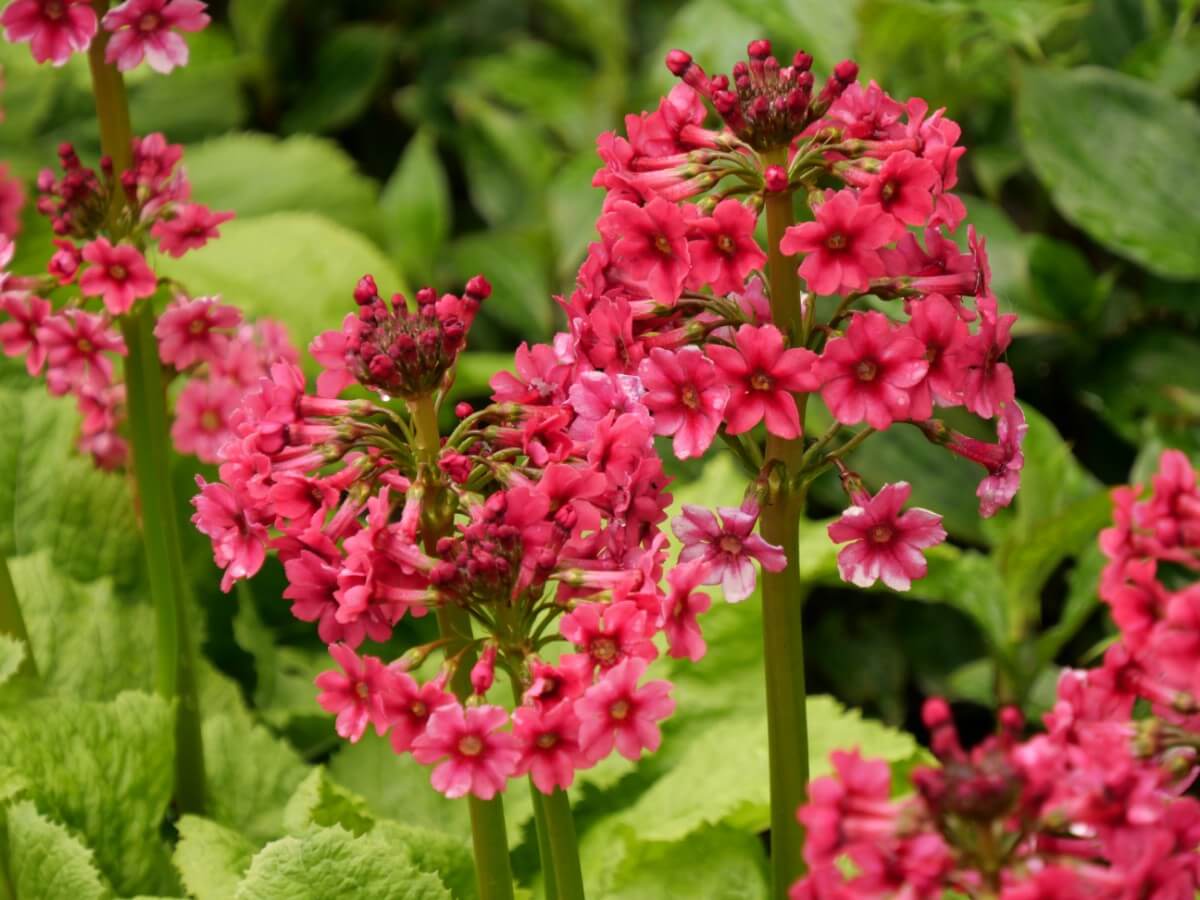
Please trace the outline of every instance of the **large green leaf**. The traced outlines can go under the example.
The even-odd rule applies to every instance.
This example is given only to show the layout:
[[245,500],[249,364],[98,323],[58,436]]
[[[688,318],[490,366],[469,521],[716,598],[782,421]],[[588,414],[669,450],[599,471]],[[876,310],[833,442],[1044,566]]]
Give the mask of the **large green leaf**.
[[236,831],[204,818],[185,814],[176,825],[180,837],[173,859],[189,895],[198,900],[227,900],[234,895],[238,883],[248,867],[255,852],[256,846]]
[[309,213],[280,213],[232,221],[223,227],[223,238],[178,260],[159,259],[161,272],[181,281],[193,294],[217,294],[253,316],[268,316],[286,323],[294,344],[303,349],[318,332],[339,327],[344,316],[355,309],[351,293],[362,274],[373,273],[384,293],[400,288],[400,278],[391,265],[369,241],[325,218]]
[[438,252],[449,234],[452,212],[452,205],[447,177],[437,151],[437,145],[431,132],[421,130],[408,143],[393,174],[385,187],[381,200],[387,233],[387,246],[394,252],[406,276],[415,282],[431,283],[436,269]]
[[1200,368],[1195,364],[1200,355],[1200,342],[1185,332],[1160,328],[1142,328],[1124,338],[1105,353],[1104,364],[1089,381],[1085,400],[1130,443],[1139,444],[1146,438],[1146,419],[1165,428],[1173,428],[1179,423],[1194,423],[1196,418],[1193,398],[1200,393]]
[[308,135],[298,135],[282,139],[259,133],[227,134],[187,148],[184,161],[195,200],[216,209],[232,210],[245,219],[270,213],[300,211],[318,213],[350,229],[357,230],[376,240],[383,236],[377,201],[379,188],[375,182],[358,172],[354,161],[332,141]]
[[14,899],[37,898],[41,900],[106,900],[112,895],[95,865],[94,855],[61,825],[51,821],[39,813],[33,803],[24,801],[9,808],[6,813],[8,854],[5,868]]
[[121,895],[171,890],[174,882],[160,829],[171,797],[174,728],[170,707],[159,697],[128,691],[107,704],[63,699],[33,701],[0,713],[0,759],[25,779],[30,797],[47,816],[67,826],[93,849],[98,866]]
[[1045,67],[1028,67],[1022,71],[1019,114],[1022,137],[1031,164],[1063,215],[1105,246],[1167,278],[1200,278],[1200,184],[1193,176],[1196,158],[1200,158],[1200,116],[1195,107],[1134,78],[1103,69],[1087,67],[1068,71]]

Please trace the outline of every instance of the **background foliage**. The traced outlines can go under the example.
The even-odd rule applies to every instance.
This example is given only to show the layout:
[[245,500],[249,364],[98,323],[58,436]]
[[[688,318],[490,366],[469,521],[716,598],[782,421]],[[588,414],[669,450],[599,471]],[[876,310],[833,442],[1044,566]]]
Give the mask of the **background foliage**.
[[[1033,716],[1048,704],[1058,667],[1093,660],[1110,633],[1096,602],[1096,533],[1110,515],[1104,486],[1141,476],[1164,444],[1200,452],[1200,182],[1194,168],[1200,156],[1200,34],[1196,0],[692,0],[686,2],[233,0],[213,3],[217,25],[191,40],[193,64],[165,78],[135,73],[130,90],[136,128],[182,140],[196,199],[239,214],[208,249],[160,265],[185,284],[286,323],[298,346],[342,319],[356,277],[370,270],[386,291],[428,283],[450,289],[480,270],[495,284],[460,370],[458,392],[476,398],[519,341],[546,340],[561,324],[551,295],[569,289],[601,202],[590,183],[596,134],[655,102],[673,81],[661,63],[667,48],[686,47],[711,71],[727,70],[752,37],[770,36],[782,55],[804,46],[822,71],[848,55],[897,98],[920,94],[963,124],[969,218],[987,238],[1000,302],[1022,315],[1010,357],[1030,419],[1025,485],[1014,510],[981,522],[973,496],[977,474],[899,428],[873,440],[852,463],[870,481],[909,479],[917,502],[943,513],[954,543],[932,553],[931,575],[908,596],[843,589],[821,522],[804,531],[801,554],[814,589],[807,602],[815,773],[831,748],[856,744],[903,767],[920,757],[919,699],[945,692],[980,730],[998,701],[1018,702]],[[472,894],[464,810],[424,788],[426,773],[373,739],[342,747],[313,700],[312,676],[327,663],[310,627],[291,619],[271,568],[232,598],[219,594],[205,541],[186,531],[203,626],[205,735],[216,797],[210,818],[177,821],[174,853],[155,826],[169,799],[167,709],[150,697],[152,624],[142,594],[134,511],[120,476],[99,473],[69,453],[75,416],[9,366],[0,369],[0,551],[10,558],[49,695],[0,715],[0,798],[8,805],[7,867],[16,888],[55,865],[57,898],[190,893],[198,898],[331,897],[348,878],[369,896],[427,898]],[[767,795],[757,602],[708,614],[709,655],[699,666],[664,664],[681,700],[662,752],[636,767],[619,760],[587,773],[575,790],[587,879],[599,897],[763,897]],[[0,157],[30,180],[65,139],[93,159],[98,139],[84,62],[37,70],[24,47],[0,44],[7,80]],[[676,502],[738,503],[739,478],[720,456],[704,469],[680,467]],[[528,797],[510,790],[508,816],[522,877],[535,871]],[[14,268],[49,255],[49,230],[28,208]],[[88,737],[86,752],[24,758],[34,730],[39,747]],[[818,515],[834,515],[841,499],[833,482],[818,489]],[[134,794],[147,807],[134,819],[113,807]],[[14,647],[0,644],[0,677],[12,674]],[[190,495],[191,469],[179,462],[180,492]],[[8,682],[5,700],[28,699]]]

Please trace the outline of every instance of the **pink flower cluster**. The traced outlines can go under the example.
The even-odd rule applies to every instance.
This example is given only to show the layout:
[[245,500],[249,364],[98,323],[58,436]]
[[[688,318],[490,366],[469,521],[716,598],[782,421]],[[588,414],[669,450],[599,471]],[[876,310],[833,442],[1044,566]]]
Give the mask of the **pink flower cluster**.
[[[182,148],[156,133],[134,141],[132,168],[117,175],[105,157],[98,172],[83,165],[69,144],[60,148],[61,178],[48,169],[39,175],[37,209],[51,219],[56,238],[45,276],[19,276],[7,273],[14,245],[0,235],[0,348],[7,356],[24,357],[29,375],[44,375],[51,394],[75,396],[82,417],[80,446],[102,466],[113,469],[124,464],[128,448],[118,429],[124,417],[124,385],[114,378],[114,358],[127,352],[114,320],[155,295],[161,286],[142,249],[152,240],[162,252],[179,257],[219,236],[219,228],[233,213],[215,213],[189,199],[190,188],[181,166]],[[243,323],[239,312],[211,297],[192,299],[179,295],[161,317],[155,329],[161,361],[174,373],[189,378],[177,397],[172,435],[179,450],[207,462],[217,462],[216,450],[229,438],[228,419],[242,391],[256,382],[273,361],[298,359],[282,327],[273,322]],[[115,193],[122,198],[117,216],[113,214]],[[98,302],[97,312],[84,308],[90,299]]]
[[[766,41],[755,41],[730,76],[709,76],[682,50],[668,55],[667,66],[683,80],[653,112],[626,116],[625,135],[602,134],[598,148],[604,164],[593,181],[607,192],[598,225],[601,240],[591,245],[565,309],[570,329],[550,346],[523,349],[517,360],[517,388],[506,389],[505,400],[549,406],[585,402],[595,417],[639,394],[655,434],[670,437],[676,457],[699,458],[720,437],[754,469],[763,465],[759,434],[785,441],[805,440],[805,469],[787,476],[808,479],[835,465],[873,432],[908,423],[947,450],[981,464],[980,513],[988,517],[1011,502],[1019,484],[1024,418],[1015,401],[1012,372],[1003,361],[1015,316],[1001,313],[990,289],[985,243],[968,228],[965,253],[951,238],[966,213],[956,196],[959,126],[917,98],[900,104],[874,84],[858,84],[854,63],[840,63],[820,91],[815,88],[809,55],[798,52],[791,66],[780,66]],[[902,483],[850,494],[852,505],[829,535],[846,545],[839,558],[843,578],[864,587],[879,580],[900,591],[926,572],[922,550],[945,539],[937,515],[922,510],[900,511],[911,488]],[[799,257],[798,274],[808,288],[787,323],[773,322],[771,295],[787,287],[765,283],[766,254],[754,237],[763,204],[795,193],[806,201],[813,220],[789,226],[771,252]],[[952,432],[934,415],[937,408],[959,407],[996,423],[997,442],[978,441]],[[709,575],[741,598],[753,589],[755,570],[744,554],[733,553],[734,562],[719,558]],[[833,425],[824,437],[805,436],[800,412],[819,396]],[[722,129],[707,127],[706,99],[725,122]],[[763,498],[769,471],[764,468],[750,499]],[[878,299],[876,309],[853,309],[868,294]]]
[[[0,14],[0,23],[9,42],[30,42],[32,55],[37,62],[63,66],[74,53],[86,53],[95,39],[106,40],[105,60],[124,72],[133,69],[145,60],[152,69],[164,74],[188,63],[188,47],[179,32],[199,32],[211,22],[202,0],[126,0],[99,17],[90,0],[12,0]],[[101,28],[104,34],[97,38]]]
[[[315,395],[293,364],[276,364],[231,416],[235,438],[221,450],[220,482],[200,484],[193,521],[211,540],[225,589],[258,571],[271,548],[283,563],[293,615],[316,626],[342,669],[319,676],[320,705],[337,715],[337,733],[354,742],[370,726],[433,770],[433,785],[448,796],[492,797],[512,777],[528,773],[542,792],[570,786],[576,773],[616,751],[632,759],[660,744],[659,722],[674,710],[667,682],[644,680],[660,632],[673,656],[697,658],[705,651],[697,620],[710,601],[697,587],[709,577],[710,563],[698,558],[675,568],[665,580],[667,480],[653,446],[652,420],[639,387],[604,376],[567,386],[569,342],[518,354],[528,381],[503,372],[494,379],[494,402],[477,411],[460,404],[458,425],[440,442],[429,434],[471,323],[491,288],[481,276],[469,281],[462,296],[421,289],[411,304],[400,294],[385,302],[369,275],[354,290],[359,310],[309,348],[323,368]],[[386,642],[403,616],[424,616],[430,609],[467,612],[475,634],[457,629],[390,662],[357,650],[364,641]],[[498,669],[510,677],[522,700],[512,712],[490,699]],[[412,673],[439,647],[448,659],[437,675],[421,684]],[[337,398],[353,381],[372,392],[377,400]]]
[[[1200,570],[1200,501],[1195,472],[1183,453],[1167,451],[1145,500],[1133,487],[1115,490],[1115,525],[1101,534],[1101,546],[1109,560],[1099,588],[1120,630],[1120,640],[1106,651],[1102,667],[1062,672],[1056,705],[1044,718],[1045,732],[1022,741],[1022,717],[1012,708],[1000,711],[1000,733],[967,752],[961,747],[945,702],[931,699],[922,713],[941,767],[920,767],[911,775],[916,794],[894,800],[887,764],[862,759],[857,752],[833,754],[836,775],[815,780],[799,817],[808,830],[804,854],[811,870],[792,890],[794,900],[897,897],[938,898],[948,889],[969,897],[999,897],[1003,900],[1190,900],[1200,888],[1200,802],[1185,793],[1199,771],[1200,738],[1200,606],[1197,582],[1172,590],[1163,585],[1159,567],[1174,566],[1192,574]],[[1135,712],[1135,704],[1145,704],[1150,715]]]

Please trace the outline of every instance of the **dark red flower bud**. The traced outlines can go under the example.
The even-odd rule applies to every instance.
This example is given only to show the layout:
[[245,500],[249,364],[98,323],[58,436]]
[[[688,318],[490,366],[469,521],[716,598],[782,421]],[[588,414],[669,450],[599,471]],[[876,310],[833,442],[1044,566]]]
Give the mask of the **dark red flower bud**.
[[771,44],[769,40],[763,39],[759,39],[749,42],[747,49],[748,56],[752,59],[765,60],[771,53]]
[[949,705],[942,697],[932,697],[926,700],[922,708],[922,720],[926,727],[933,730],[951,723],[952,717]]
[[668,69],[674,76],[682,78],[692,64],[692,56],[684,50],[675,49],[668,52],[665,62]]
[[488,298],[492,292],[492,287],[485,277],[480,274],[473,277],[468,281],[464,289],[464,292],[466,296],[480,302]]
[[857,63],[852,60],[847,59],[840,62],[834,67],[833,74],[837,79],[845,84],[853,82],[857,77],[859,69]]
[[465,418],[473,413],[473,409],[471,404],[465,401],[463,401],[456,404],[454,408],[455,415],[459,418]]
[[365,305],[378,295],[378,291],[376,283],[371,275],[365,274],[358,282],[354,291],[354,299],[360,305]]
[[788,188],[789,179],[786,171],[782,166],[776,165],[770,165],[764,171],[764,179],[766,190],[772,193],[780,193]]
[[808,53],[802,50],[798,50],[794,55],[792,64],[795,69],[802,73],[811,69],[813,62],[813,57]]

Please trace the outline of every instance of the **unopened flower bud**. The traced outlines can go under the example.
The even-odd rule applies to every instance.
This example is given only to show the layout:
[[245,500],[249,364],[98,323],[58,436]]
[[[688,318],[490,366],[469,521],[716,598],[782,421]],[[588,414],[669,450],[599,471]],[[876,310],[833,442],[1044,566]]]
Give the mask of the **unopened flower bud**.
[[666,56],[666,65],[669,71],[675,76],[681,78],[692,64],[692,56],[685,51],[677,49],[672,49]]
[[358,282],[354,291],[354,300],[360,305],[365,305],[378,295],[378,291],[376,283],[371,275],[365,274]]
[[480,657],[471,670],[470,677],[473,693],[478,696],[484,696],[494,683],[495,665],[497,646],[490,642],[485,645]]
[[781,165],[770,165],[765,169],[763,174],[766,190],[771,193],[780,193],[787,190],[789,182],[788,176],[786,171]]
[[473,409],[470,403],[465,401],[461,401],[455,405],[454,410],[455,416],[461,419],[472,414]]
[[761,60],[765,60],[771,53],[771,44],[769,40],[763,39],[757,39],[749,42],[747,49],[748,56],[752,59]]
[[463,292],[466,296],[479,302],[487,299],[492,294],[492,287],[485,277],[480,274],[471,278],[466,284]]

